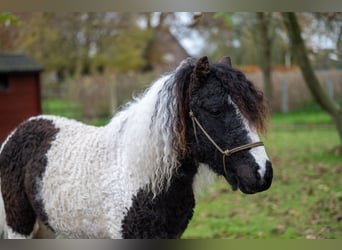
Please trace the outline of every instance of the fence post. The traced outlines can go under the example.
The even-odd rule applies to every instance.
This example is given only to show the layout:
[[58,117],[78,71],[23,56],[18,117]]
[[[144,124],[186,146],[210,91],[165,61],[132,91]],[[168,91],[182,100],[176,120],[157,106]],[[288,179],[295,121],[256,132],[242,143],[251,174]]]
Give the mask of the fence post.
[[281,83],[281,112],[283,113],[287,113],[288,111],[288,84],[286,80],[282,80]]
[[334,99],[334,85],[333,80],[329,78],[327,81],[327,86],[326,84],[327,92],[330,98]]
[[114,115],[117,110],[117,104],[118,106],[117,99],[117,78],[115,74],[114,76],[109,78],[109,91],[110,105],[109,103],[110,113],[112,115]]

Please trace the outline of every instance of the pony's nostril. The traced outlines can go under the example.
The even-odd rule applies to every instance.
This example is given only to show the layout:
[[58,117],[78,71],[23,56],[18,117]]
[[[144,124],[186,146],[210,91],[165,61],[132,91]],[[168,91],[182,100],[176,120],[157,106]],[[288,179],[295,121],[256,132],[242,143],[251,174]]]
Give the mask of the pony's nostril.
[[270,181],[271,181],[273,177],[273,173],[272,164],[270,161],[267,161],[266,164],[266,169],[264,177],[265,180]]
[[261,181],[262,179],[260,174],[259,171],[256,171],[256,176],[255,174],[257,181]]
[[261,190],[265,190],[269,188],[271,185],[273,177],[273,172],[272,165],[270,161],[267,161],[266,164],[266,168],[264,176],[262,180],[262,183]]

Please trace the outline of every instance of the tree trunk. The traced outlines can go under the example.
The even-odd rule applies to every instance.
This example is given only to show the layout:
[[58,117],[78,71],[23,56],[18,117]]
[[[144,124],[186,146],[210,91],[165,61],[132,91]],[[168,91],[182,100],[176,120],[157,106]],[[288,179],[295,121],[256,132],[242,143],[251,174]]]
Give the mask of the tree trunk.
[[319,81],[314,72],[310,62],[308,58],[306,47],[304,42],[301,36],[301,30],[295,13],[289,12],[291,13],[282,13],[283,18],[285,23],[292,46],[293,52],[295,59],[300,67],[301,71],[306,83],[314,98],[317,102],[332,118],[336,126],[340,139],[340,145],[342,148],[342,111],[340,106],[331,98],[329,96],[321,85]]
[[271,107],[273,103],[273,88],[271,80],[271,55],[272,41],[272,37],[270,37],[269,29],[270,21],[270,16],[263,12],[256,12],[257,22],[257,28],[258,30],[257,35],[258,43],[260,47],[260,65],[263,73],[264,89],[265,95],[269,102]]

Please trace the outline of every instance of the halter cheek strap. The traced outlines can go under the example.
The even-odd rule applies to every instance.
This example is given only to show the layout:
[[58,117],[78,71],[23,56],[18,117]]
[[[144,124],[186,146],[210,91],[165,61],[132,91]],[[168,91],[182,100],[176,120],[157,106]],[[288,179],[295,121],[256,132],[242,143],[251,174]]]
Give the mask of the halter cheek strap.
[[190,110],[189,115],[192,120],[194,132],[197,143],[199,143],[199,141],[197,135],[196,124],[198,127],[219,152],[223,155],[223,166],[226,177],[227,175],[227,171],[225,161],[225,157],[228,157],[237,152],[244,150],[253,148],[258,146],[262,146],[265,145],[261,141],[250,143],[230,149],[223,150],[221,147],[216,144],[216,143],[207,132],[195,116],[193,112],[193,111]]

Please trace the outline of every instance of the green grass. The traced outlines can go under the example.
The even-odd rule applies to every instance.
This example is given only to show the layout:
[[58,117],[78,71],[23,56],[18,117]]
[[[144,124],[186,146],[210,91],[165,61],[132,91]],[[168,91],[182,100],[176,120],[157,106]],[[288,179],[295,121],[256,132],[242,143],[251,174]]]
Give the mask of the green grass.
[[102,126],[108,123],[111,118],[112,117],[101,117],[95,120],[87,120],[83,119],[80,104],[74,101],[59,99],[51,98],[53,99],[44,99],[42,103],[43,112],[44,114],[48,114],[66,117],[69,118],[79,120],[91,125],[98,126]]
[[76,119],[81,119],[81,113],[79,104],[76,102],[60,99],[53,98],[49,99],[44,99],[42,103],[42,107],[43,111],[44,114],[48,114],[61,116]]
[[[321,107],[318,106],[318,104],[312,104],[307,106],[307,108],[290,112],[285,114],[281,113],[274,114],[272,117],[272,125],[276,126],[297,125],[323,125],[332,124],[332,120],[330,116],[325,112],[323,112]],[[342,106],[342,99],[341,97],[338,101],[339,105]]]
[[[252,195],[246,195],[239,192],[232,192],[224,179],[220,178],[209,188],[205,194],[197,199],[194,216],[183,236],[185,238],[266,238],[342,238],[342,156],[335,155],[333,148],[339,144],[337,132],[332,128],[299,129],[294,128],[290,130],[278,129],[272,129],[264,140],[268,153],[272,161],[274,170],[274,178],[271,188],[265,192]],[[278,115],[272,119],[272,123],[294,124],[294,120],[308,124],[312,121],[325,121],[324,115],[317,111],[317,116],[310,114],[306,118],[304,113],[296,112],[288,115]]]
[[281,113],[273,115],[272,120],[272,124],[276,126],[287,125],[320,125],[331,124],[332,120],[330,116],[326,113],[321,111],[314,111],[316,110],[308,111],[303,110],[299,111],[291,112],[287,114],[281,114]]

